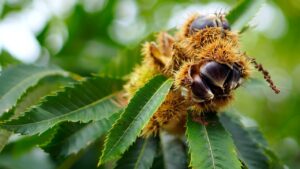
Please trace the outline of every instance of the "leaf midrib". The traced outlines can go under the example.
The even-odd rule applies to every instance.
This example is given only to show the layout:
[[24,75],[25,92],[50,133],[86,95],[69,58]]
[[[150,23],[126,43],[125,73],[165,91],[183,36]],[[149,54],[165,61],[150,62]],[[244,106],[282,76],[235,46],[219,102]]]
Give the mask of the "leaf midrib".
[[[70,135],[66,138],[64,138],[62,142],[64,146],[67,146],[66,144],[73,138],[75,138],[78,133],[82,133],[86,128],[91,127],[88,125],[93,125],[92,123],[96,123],[101,121],[104,119],[99,119],[101,120],[93,121],[95,122],[90,123],[83,127],[78,130]],[[68,146],[68,149],[69,150],[62,151],[61,150],[60,155],[65,156],[72,154],[78,153],[80,151],[76,150],[70,150],[70,146]],[[88,145],[92,144],[95,140],[93,140],[93,141],[88,144],[89,143],[85,143]],[[80,150],[82,149],[84,148],[80,148]],[[102,125],[101,127],[103,127]]]
[[[265,147],[256,140],[252,137],[251,133],[246,132],[246,136],[247,135],[248,135],[250,139],[253,143],[255,145],[259,148],[263,148],[262,149]],[[238,120],[235,121],[231,119],[228,119],[232,122],[230,123],[235,123],[239,125],[241,129],[245,130],[246,131],[248,130],[248,128],[244,126],[245,125]],[[247,166],[251,166],[251,162],[249,163],[248,163],[249,161],[248,160],[243,160],[243,161],[246,165]],[[242,151],[237,148],[236,149],[237,153],[240,154],[242,157],[244,159],[244,156],[241,155],[242,153],[240,152]],[[251,159],[252,163],[253,161]],[[263,153],[262,151],[261,153]]]
[[[123,138],[125,134],[126,133],[127,133],[130,128],[134,123],[137,120],[135,119],[139,119],[138,117],[142,116],[141,115],[141,113],[138,113],[138,114],[132,121],[126,129],[121,136],[115,143],[111,148],[106,154],[108,154],[105,156],[108,156],[116,146]],[[140,109],[141,111],[138,112],[144,112],[141,110],[144,110],[145,108],[153,98],[153,97],[157,95],[158,91],[168,82],[170,81],[168,80],[166,80],[156,91],[150,98],[144,106]],[[157,107],[156,110],[154,112],[158,109]],[[120,120],[122,118],[121,116]]]
[[137,161],[134,166],[134,169],[138,169],[136,168],[140,165],[138,165],[141,160],[142,157],[146,148],[146,146],[148,143],[149,139],[146,139],[143,145],[140,153],[137,159]]
[[64,115],[54,117],[50,119],[47,119],[36,122],[21,124],[5,125],[5,124],[2,126],[12,126],[16,127],[21,126],[28,126],[36,124],[36,125],[39,124],[51,121],[55,121],[57,119],[61,119],[57,121],[52,125],[50,126],[52,126],[62,121],[59,121],[64,119],[64,117],[69,116],[88,107],[91,107],[91,105],[95,105],[102,101],[114,96],[115,96],[116,93],[113,94],[109,95],[102,98],[96,101],[84,106],[79,108],[79,109],[74,110],[68,113],[62,114]]
[[213,154],[212,148],[209,137],[208,138],[208,133],[206,128],[207,127],[203,126],[203,129],[205,133],[205,137],[207,141],[209,147],[210,155],[210,156],[212,160],[212,164],[214,169],[216,169],[215,162]]

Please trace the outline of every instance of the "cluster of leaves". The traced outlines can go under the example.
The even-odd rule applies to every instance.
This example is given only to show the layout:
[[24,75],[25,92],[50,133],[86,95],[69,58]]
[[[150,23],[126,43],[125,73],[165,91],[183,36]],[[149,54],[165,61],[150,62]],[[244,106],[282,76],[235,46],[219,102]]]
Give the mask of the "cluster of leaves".
[[[1,72],[0,81],[0,149],[4,148],[3,153],[0,157],[0,164],[5,165],[1,161],[7,160],[7,153],[17,152],[21,153],[38,146],[46,152],[57,162],[58,168],[68,168],[73,165],[88,148],[96,145],[97,149],[102,148],[101,155],[97,155],[99,159],[98,164],[99,168],[138,168],[142,169],[157,168],[186,168],[191,167],[196,169],[213,168],[282,168],[281,164],[269,147],[256,126],[248,126],[243,123],[245,117],[235,113],[223,112],[219,116],[212,114],[208,117],[209,124],[205,126],[194,121],[189,117],[186,124],[186,137],[180,139],[162,132],[159,137],[139,138],[140,132],[164,100],[173,83],[173,79],[168,79],[160,75],[153,78],[143,87],[139,89],[133,98],[128,102],[122,99],[122,88],[124,81],[121,76],[127,73],[129,67],[112,62],[110,66],[122,71],[125,66],[125,72],[112,72],[108,70],[103,71],[104,76],[96,76],[84,78],[80,76],[66,71],[54,66],[42,67],[31,65],[17,65],[6,68]],[[228,19],[235,30],[243,30],[244,26],[262,1],[252,1],[244,0],[230,12]],[[8,144],[9,137],[15,133],[26,135]]]

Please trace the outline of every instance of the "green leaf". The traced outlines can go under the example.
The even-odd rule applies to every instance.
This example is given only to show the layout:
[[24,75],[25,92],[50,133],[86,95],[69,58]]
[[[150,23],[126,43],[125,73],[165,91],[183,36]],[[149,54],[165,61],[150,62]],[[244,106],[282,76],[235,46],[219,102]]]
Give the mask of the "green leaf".
[[247,28],[247,23],[253,18],[260,8],[261,6],[265,1],[266,0],[241,0],[229,13],[226,17],[231,26],[232,30],[242,31],[246,26]]
[[6,131],[8,130],[0,129],[0,153],[5,146],[12,133],[13,132]]
[[240,158],[243,162],[249,169],[266,168],[274,168],[275,163],[278,163],[277,158],[272,162],[273,156],[269,156],[269,152],[272,152],[268,146],[266,141],[258,129],[256,125],[252,125],[246,126],[242,123],[242,118],[247,119],[235,113],[224,112],[220,116],[220,120],[223,125],[231,134],[237,149],[238,155],[239,153]]
[[16,59],[12,56],[6,51],[2,49],[0,56],[0,69],[1,71],[1,66],[3,67],[7,67],[11,65],[18,64],[22,63],[20,61]]
[[163,152],[164,166],[164,168],[169,169],[186,169],[188,168],[186,147],[182,141],[176,136],[168,134],[165,132],[161,132],[160,136],[161,140],[161,148]]
[[24,134],[31,134],[31,135],[44,132],[58,123],[65,121],[77,122],[78,121],[82,122],[95,121],[110,117],[113,113],[118,111],[121,107],[120,103],[118,103],[118,96],[112,93],[117,91],[122,88],[123,81],[117,79],[113,79],[101,77],[96,78],[91,78],[82,82],[78,83],[71,87],[66,87],[65,90],[58,93],[56,95],[45,97],[43,102],[38,106],[25,113],[25,115],[19,118],[0,124],[0,127],[4,128],[8,130]]
[[35,85],[27,89],[26,91],[17,102],[15,106],[9,111],[4,113],[0,118],[0,121],[6,121],[10,119],[14,119],[22,115],[27,110],[32,106],[38,104],[41,99],[46,96],[52,93],[55,93],[62,89],[62,88],[70,83],[75,81],[68,77],[54,76],[49,76],[51,77],[46,77],[42,79]]
[[110,131],[105,142],[105,145],[99,164],[103,164],[113,159],[118,158],[121,154],[125,152],[126,150],[135,140],[144,126],[145,126],[152,116],[157,110],[161,104],[164,100],[170,89],[173,83],[171,79],[167,80],[164,76],[156,76],[151,80],[143,87],[139,90],[131,100],[129,104],[125,110],[122,114],[119,120],[115,123],[113,127]]
[[51,142],[44,146],[42,147],[53,156],[57,158],[58,157],[64,157],[69,156],[69,155],[78,153],[81,149],[85,148],[98,139],[106,132],[110,129],[112,125],[118,117],[119,117],[120,113],[115,113],[108,119],[104,119],[86,124],[82,124],[76,123],[70,124],[70,122],[63,124],[58,127],[59,128]]
[[[29,88],[22,96],[18,101],[16,106],[10,110],[11,111],[5,113],[0,117],[0,121],[3,121],[19,117],[23,114],[25,110],[34,105],[38,103],[41,98],[45,96],[54,91],[57,91],[63,86],[72,81],[70,80],[72,79],[58,76],[50,76],[52,77],[47,77],[39,81],[36,85]],[[0,135],[2,135],[1,139],[0,140],[0,152],[2,151],[1,150],[5,145],[10,137],[11,134],[13,134],[12,132],[2,129],[0,129]]]
[[190,166],[194,169],[205,169],[209,168],[218,169],[240,169],[241,165],[238,159],[233,142],[230,135],[227,133],[218,120],[218,118],[214,112],[210,112],[206,115],[207,117],[206,121],[209,123],[207,125],[203,125],[197,122],[193,121],[192,117],[188,117],[187,125],[187,129],[186,133],[189,147],[190,158],[191,158],[190,162]]
[[165,169],[164,162],[164,160],[163,155],[161,150],[158,150],[158,151],[151,167],[151,169]]
[[157,146],[157,139],[151,137],[147,139],[142,138],[138,138],[134,144],[126,151],[120,160],[118,160],[117,165],[115,169],[150,169],[154,160]]
[[37,84],[39,80],[40,80],[45,77],[49,76],[58,75],[66,76],[69,74],[68,73],[56,67],[39,67],[31,65],[19,65],[17,66],[9,67],[1,72],[0,81],[0,116],[5,112],[9,111],[15,104],[20,97],[25,93],[28,88]]
[[164,162],[163,154],[161,150],[159,149],[157,153],[156,152],[156,156],[151,167],[151,169],[165,169]]
[[19,155],[17,156],[8,152],[4,152],[0,154],[0,168],[3,169],[49,169],[53,169],[55,168],[55,164],[53,162],[46,153],[41,150],[36,148],[31,151],[26,153],[26,154]]
[[57,131],[57,127],[55,127],[50,130],[48,130],[45,132],[41,134],[37,134],[32,136],[26,136],[19,139],[8,144],[7,145],[4,150],[5,152],[5,149],[9,149],[11,153],[17,156],[19,156],[25,154],[26,154],[36,147],[39,146],[49,143],[53,138],[55,134]]

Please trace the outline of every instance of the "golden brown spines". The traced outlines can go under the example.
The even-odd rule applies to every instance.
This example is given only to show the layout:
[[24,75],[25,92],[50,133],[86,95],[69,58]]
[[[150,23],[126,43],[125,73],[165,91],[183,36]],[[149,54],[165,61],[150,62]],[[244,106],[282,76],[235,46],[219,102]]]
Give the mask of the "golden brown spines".
[[174,40],[171,36],[164,32],[162,32],[158,34],[157,39],[158,45],[154,42],[146,42],[143,46],[142,50],[142,54],[144,57],[142,62],[140,66],[137,66],[133,72],[134,73],[131,73],[129,82],[124,86],[125,89],[129,98],[131,98],[135,92],[154,76],[158,74],[163,74],[165,70],[165,65],[168,64],[172,50],[172,47]]
[[[224,47],[227,47],[228,50],[232,49],[234,51],[238,52],[238,35],[229,31],[225,30],[221,30],[221,28],[208,28],[204,30],[201,30],[191,36],[176,41],[173,46],[173,52],[172,59],[168,64],[166,67],[167,71],[173,73],[177,71],[185,62],[189,62],[191,61],[196,62],[200,62],[203,58],[202,54],[204,50],[206,50],[210,49],[215,46],[220,45],[218,46],[223,45],[222,49],[219,49],[219,51],[224,50]],[[207,46],[211,44],[211,47]]]
[[234,95],[232,94],[225,97],[217,97],[208,102],[196,103],[198,104],[193,103],[191,107],[191,109],[198,113],[207,112],[218,112],[223,109],[234,99]]
[[174,75],[174,79],[175,79],[174,83],[174,87],[177,89],[181,89],[183,87],[187,88],[188,87],[192,84],[190,82],[192,81],[191,76],[189,76],[191,68],[194,64],[191,60],[190,62],[185,62],[181,67]]
[[187,56],[183,51],[183,49],[177,44],[179,43],[174,43],[173,48],[173,56],[172,54],[171,59],[166,66],[165,71],[168,75],[172,75],[181,67],[183,63],[189,60],[188,54]]
[[190,16],[183,25],[179,32],[178,32],[177,36],[178,40],[183,39],[189,36],[190,28],[190,27],[192,23],[196,18],[200,16],[200,14],[195,13],[191,15]]
[[251,66],[250,60],[245,57],[243,53],[240,52],[238,48],[231,43],[223,40],[217,40],[217,41],[211,44],[205,46],[202,51],[198,54],[197,58],[199,58],[202,60],[208,60],[206,61],[212,60],[216,61],[220,63],[225,64],[231,67],[232,65],[237,64],[241,69],[243,78],[248,78],[250,74]]
[[139,88],[143,87],[151,78],[158,74],[158,71],[152,67],[144,65],[139,65],[134,69],[133,73],[130,74],[130,79],[124,86],[128,99],[132,99],[131,98]]
[[168,34],[165,32],[160,32],[157,36],[157,43],[153,42],[146,42],[143,47],[142,52],[142,53],[144,56],[144,63],[149,65],[152,66],[152,65],[161,73],[167,75],[171,75],[167,72],[166,71],[166,65],[168,65],[171,60],[171,58],[173,51],[173,47],[174,41],[173,37]]
[[169,57],[167,58],[171,57],[172,53],[173,50],[172,50],[174,42],[174,38],[172,36],[165,32],[160,32],[157,37],[157,42],[159,46],[159,48],[161,52],[164,57]]
[[184,131],[184,124],[187,111],[187,105],[185,101],[179,92],[180,91],[176,91],[172,90],[174,91],[170,91],[165,100],[150,120],[146,127],[143,130],[141,135],[145,137],[147,137],[153,134],[156,135],[159,131],[160,127],[166,130],[171,133],[180,133]]
[[[191,89],[191,85],[193,81],[193,76],[192,78],[191,73],[196,74],[200,74],[200,70],[202,66],[211,61],[215,61],[222,64],[225,64],[232,68],[236,63],[241,69],[241,77],[245,79],[245,78],[249,77],[250,71],[250,61],[239,50],[238,39],[238,35],[232,32],[225,30],[221,30],[221,28],[206,28],[184,39],[178,41],[173,45],[179,47],[174,49],[174,54],[181,53],[177,56],[172,56],[175,58],[179,58],[180,67],[176,65],[172,67],[179,68],[174,75],[175,79],[175,88],[180,89],[191,107],[199,112],[208,111],[217,111],[221,109],[227,105],[233,98],[233,93],[229,93],[226,97],[216,97],[209,101],[203,102],[198,102],[194,101],[195,95],[194,97]],[[179,63],[177,61],[172,63]]]
[[[187,110],[191,109],[198,113],[205,112],[218,111],[230,103],[233,98],[233,91],[241,84],[241,80],[249,77],[251,68],[251,60],[239,49],[238,34],[229,30],[230,29],[226,20],[223,15],[220,15],[197,18],[201,15],[195,14],[190,17],[179,32],[174,38],[165,32],[158,33],[156,42],[149,42],[144,45],[143,50],[144,59],[141,66],[137,67],[132,75],[131,79],[126,86],[126,91],[132,96],[135,91],[146,83],[150,79],[157,74],[161,74],[175,79],[174,85],[168,94],[166,99],[142,131],[141,135],[145,137],[158,133],[161,128],[173,133],[181,134],[184,130],[184,126]],[[214,97],[206,97],[205,92],[212,95]],[[210,18],[218,20],[210,21]],[[267,80],[269,76],[265,73]]]
[[[228,31],[221,30],[221,28],[208,28],[204,30],[201,30],[193,35],[187,38],[180,40],[176,43],[185,54],[186,55],[191,58],[196,58],[203,49],[203,47],[216,42],[219,41],[224,41],[224,42],[232,44],[233,47],[238,48],[238,36],[235,34]],[[224,35],[220,34],[224,33]]]
[[149,66],[153,67],[159,71],[163,69],[166,63],[165,64],[165,59],[163,57],[161,52],[158,48],[157,44],[153,42],[146,42],[143,47],[142,52],[142,53],[144,56],[143,64],[145,64]]

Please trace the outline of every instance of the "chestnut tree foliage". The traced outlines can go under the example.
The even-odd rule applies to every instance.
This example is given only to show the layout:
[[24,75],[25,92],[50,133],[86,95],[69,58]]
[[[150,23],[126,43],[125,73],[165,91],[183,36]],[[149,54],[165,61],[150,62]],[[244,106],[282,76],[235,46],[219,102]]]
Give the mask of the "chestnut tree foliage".
[[[164,100],[173,83],[173,79],[168,79],[160,75],[153,78],[144,87],[140,88],[127,105],[118,98],[127,75],[138,61],[139,51],[135,49],[130,49],[123,52],[125,54],[106,62],[100,75],[95,75],[76,74],[82,68],[79,66],[73,70],[63,66],[66,70],[54,65],[48,66],[23,65],[8,56],[1,61],[3,69],[0,78],[0,147],[2,151],[0,155],[0,166],[10,168],[14,162],[22,164],[22,160],[14,160],[14,155],[26,155],[26,164],[28,168],[34,168],[35,163],[29,163],[36,156],[32,152],[35,146],[43,151],[52,162],[40,160],[42,168],[78,168],[83,167],[129,169],[182,169],[191,167],[197,169],[230,169],[247,168],[252,169],[283,168],[281,163],[269,147],[256,125],[244,125],[245,117],[235,111],[222,112],[208,116],[209,125],[203,125],[188,118],[186,124],[186,135],[180,138],[176,137],[164,132],[146,139],[139,137],[141,130]],[[247,23],[258,10],[263,1],[243,0],[231,9],[227,17],[234,30],[244,31],[248,27]],[[13,135],[18,135],[18,139],[8,141]],[[59,63],[59,57],[52,63]],[[106,16],[111,11],[105,11]],[[66,48],[73,48],[66,44]]]

